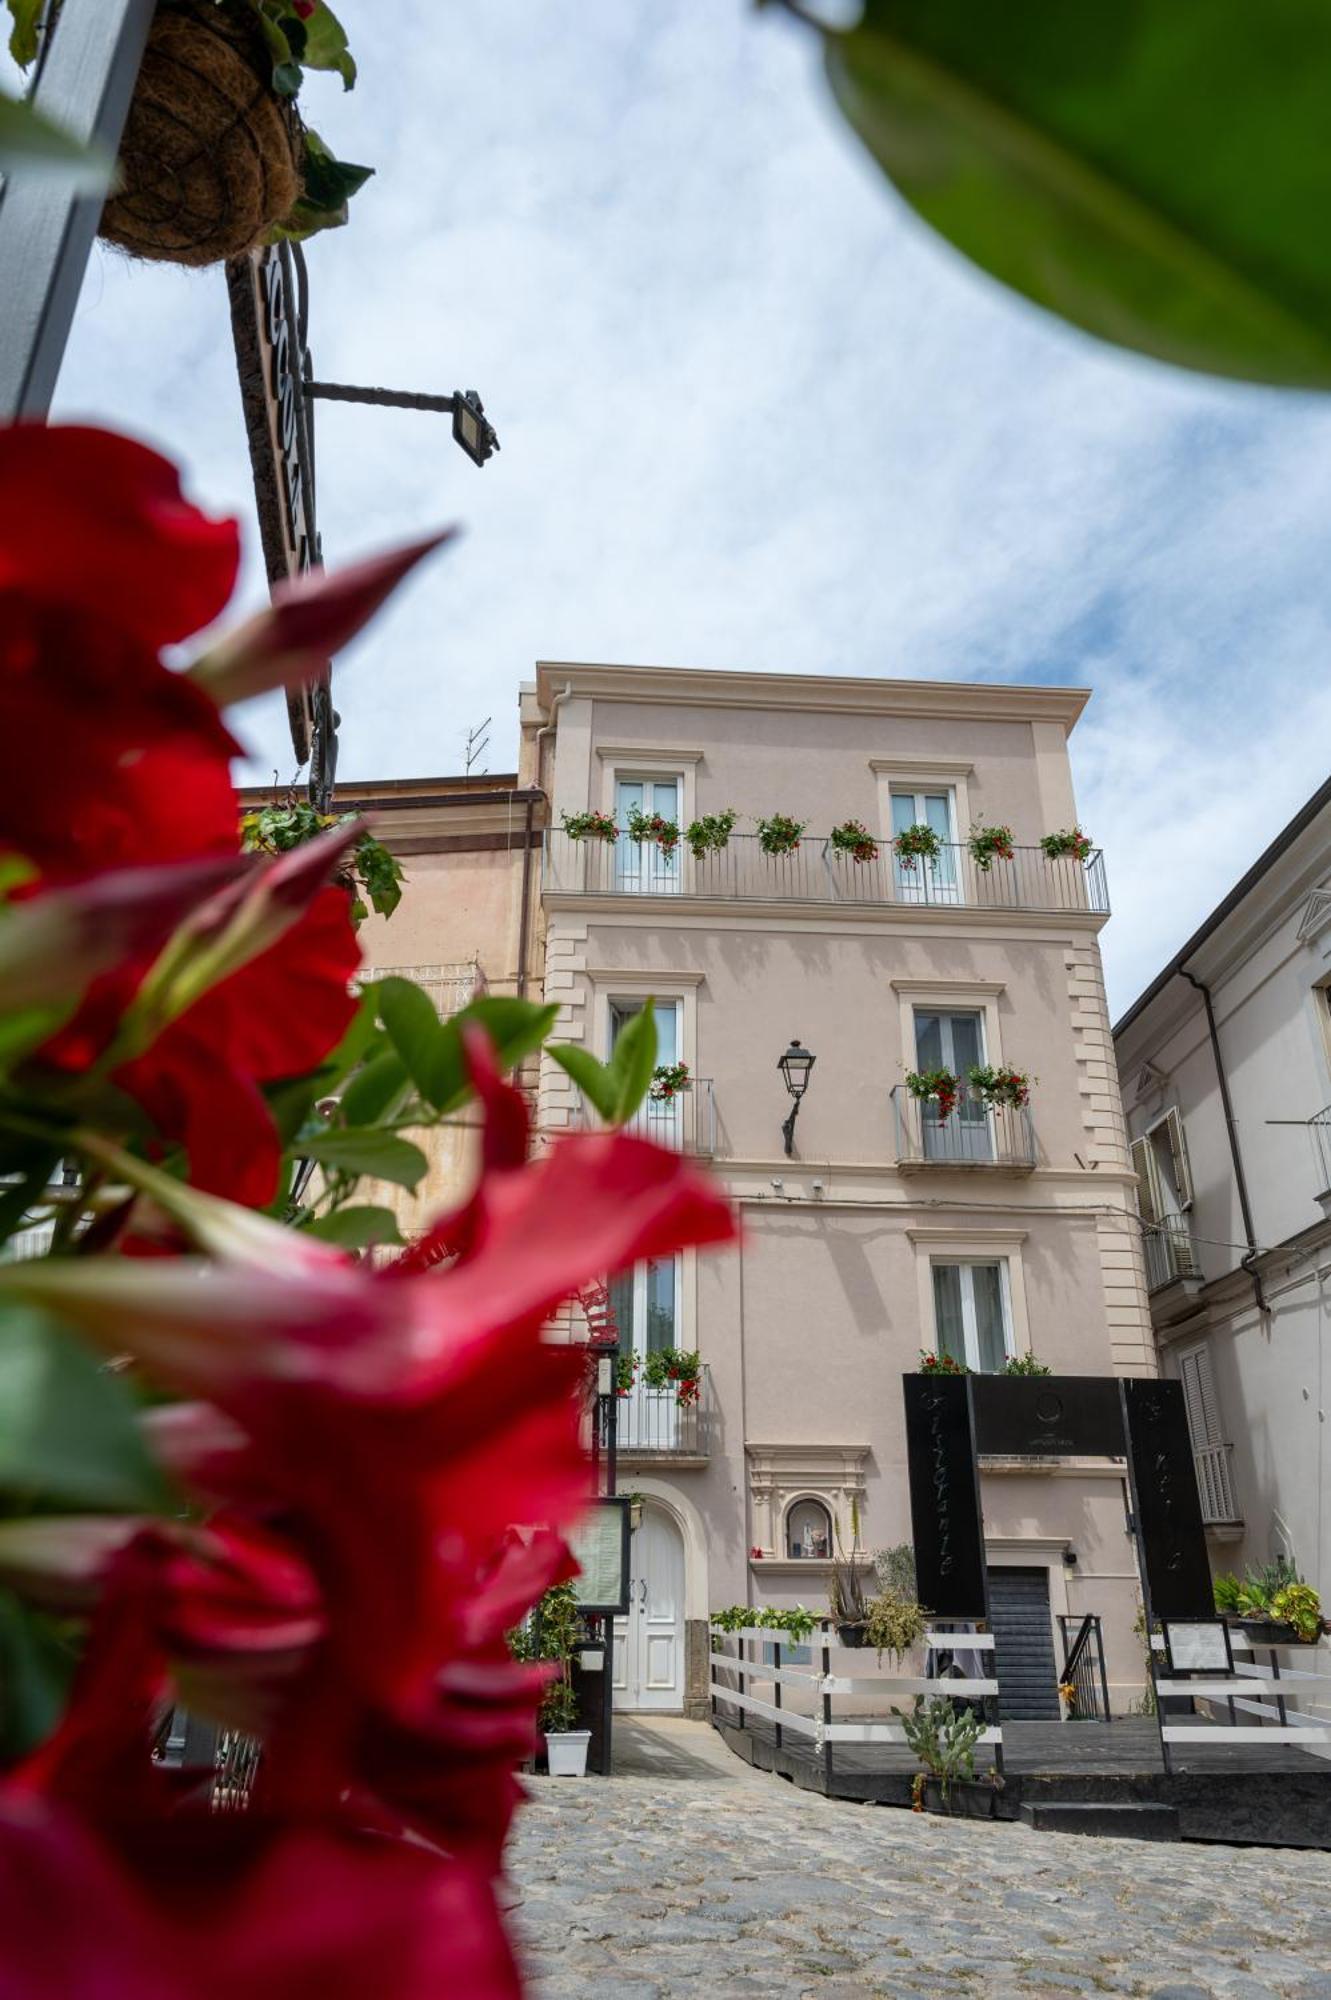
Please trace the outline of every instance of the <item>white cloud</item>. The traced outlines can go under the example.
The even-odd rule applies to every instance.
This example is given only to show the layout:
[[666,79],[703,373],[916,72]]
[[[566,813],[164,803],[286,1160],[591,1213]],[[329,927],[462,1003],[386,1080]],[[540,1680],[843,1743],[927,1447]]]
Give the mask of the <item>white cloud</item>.
[[[338,674],[345,777],[454,770],[467,724],[493,712],[493,767],[513,756],[516,684],[539,655],[850,673],[1092,681],[1098,697],[1075,739],[1085,820],[1106,847],[1118,915],[1104,938],[1115,1004],[1122,1007],[1325,773],[1327,618],[1322,537],[1331,511],[1331,420],[1313,401],[1209,384],[1095,347],[1008,298],[917,227],[831,111],[811,41],[793,22],[710,0],[653,8],[590,0],[574,11],[528,0],[399,0],[385,34],[378,9],[345,7],[363,72],[356,94],[321,88],[313,109],[326,138],[379,168],[345,232],[312,245],[313,346],[321,375],[435,390],[477,386],[500,431],[504,452],[477,475],[438,418],[325,406],[319,412],[320,511],[330,561],[440,519],[463,518],[467,540],[410,590]],[[140,268],[99,250],[72,341],[59,408],[106,415],[152,436],[188,463],[195,492],[252,517],[222,278]],[[258,774],[291,766],[278,703],[246,717]]]

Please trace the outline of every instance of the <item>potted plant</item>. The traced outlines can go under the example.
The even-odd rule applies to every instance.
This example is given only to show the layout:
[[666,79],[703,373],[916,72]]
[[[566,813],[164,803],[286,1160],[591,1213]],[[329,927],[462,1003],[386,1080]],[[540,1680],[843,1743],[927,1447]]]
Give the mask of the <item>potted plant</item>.
[[[360,815],[323,813],[291,792],[282,804],[275,803],[244,814],[240,822],[242,850],[272,855],[287,852],[314,839],[331,828],[356,822]],[[392,853],[375,835],[365,830],[335,878],[352,895],[351,918],[357,929],[373,910],[388,919],[401,902],[404,869]]]
[[952,1700],[944,1696],[919,1697],[911,1714],[894,1709],[901,1721],[906,1740],[923,1768],[911,1787],[913,1808],[967,1818],[994,1818],[997,1788],[993,1780],[975,1781],[974,1751],[986,1725],[971,1707],[957,1708]]
[[687,1063],[680,1062],[672,1064],[659,1065],[655,1068],[651,1085],[648,1092],[649,1100],[653,1102],[670,1102],[676,1095],[692,1090],[692,1081]]
[[857,865],[876,860],[879,844],[859,820],[850,819],[833,828],[830,837],[830,845],[836,853],[848,855]]
[[683,1406],[698,1402],[701,1383],[699,1352],[664,1348],[648,1353],[643,1366],[643,1379],[650,1388],[662,1390],[670,1386],[675,1387],[677,1404]]
[[1048,1365],[1041,1362],[1031,1353],[1008,1357],[1001,1372],[1008,1376],[1031,1376],[1040,1377],[1050,1375],[1052,1371]]
[[678,824],[656,813],[646,815],[638,806],[629,809],[626,829],[629,838],[639,844],[655,844],[667,858],[673,854],[680,840],[680,830]]
[[1013,832],[1008,826],[978,826],[972,826],[968,840],[968,848],[976,867],[982,872],[989,873],[995,857],[1010,861],[1014,858]]
[[950,1354],[920,1350],[920,1366],[918,1372],[931,1375],[964,1375],[970,1372],[967,1365],[954,1359]]
[[573,814],[564,811],[562,818],[562,830],[573,840],[595,839],[609,844],[618,841],[619,830],[612,816],[598,811],[586,811]]
[[[295,104],[307,70],[335,71],[349,90],[357,78],[344,30],[323,0],[174,0],[159,7],[151,23],[117,158],[118,186],[103,208],[99,234],[139,258],[199,267],[239,256],[280,236],[303,237],[346,220],[346,203],[372,170],[340,162],[300,117]],[[38,55],[37,9],[30,0],[7,0],[13,21],[10,52],[25,67]]]
[[572,1659],[581,1639],[580,1618],[572,1583],[563,1583],[546,1592],[535,1615],[537,1657],[556,1667],[542,1700],[539,1721],[545,1735],[548,1766],[550,1776],[585,1776],[590,1731],[577,1729],[578,1704],[571,1673]]
[[734,809],[727,808],[723,813],[695,818],[684,830],[684,838],[695,860],[703,860],[707,854],[723,851],[726,847],[738,817]]
[[859,1516],[858,1499],[853,1499],[851,1504],[852,1548],[848,1557],[844,1551],[838,1527],[834,1522],[836,1548],[829,1590],[829,1607],[832,1620],[836,1625],[840,1642],[847,1647],[858,1648],[864,1646],[867,1608],[859,1557]]
[[942,844],[940,837],[934,829],[925,823],[918,822],[896,834],[892,844],[895,854],[903,869],[914,870],[919,859],[925,859],[932,863],[936,863],[941,854]]
[[615,1364],[615,1375],[616,1395],[621,1398],[626,1397],[631,1393],[635,1382],[637,1366],[637,1356],[630,1352],[618,1354]]
[[1077,825],[1070,829],[1060,830],[1043,835],[1040,843],[1046,858],[1052,861],[1070,857],[1083,864],[1093,851],[1093,845],[1089,837]]
[[1024,1108],[1029,1102],[1031,1077],[1008,1066],[974,1065],[967,1070],[967,1079],[975,1092],[987,1106],[1004,1106],[1015,1109]]
[[867,1599],[865,1607],[864,1643],[875,1649],[880,1667],[885,1651],[896,1662],[923,1639],[930,1614],[915,1599],[913,1592],[906,1593],[887,1587]]
[[1237,1623],[1255,1646],[1317,1642],[1323,1623],[1318,1593],[1301,1578],[1294,1564],[1284,1557],[1255,1569],[1248,1567],[1242,1580],[1230,1573],[1214,1580],[1215,1608]]
[[766,818],[760,818],[757,823],[759,845],[764,853],[773,857],[789,854],[797,850],[807,822],[798,822],[785,814],[776,814]]
[[939,1123],[944,1125],[955,1108],[960,1092],[960,1079],[946,1068],[923,1072],[909,1072],[906,1077],[906,1086],[912,1097],[922,1102],[934,1101],[937,1105]]

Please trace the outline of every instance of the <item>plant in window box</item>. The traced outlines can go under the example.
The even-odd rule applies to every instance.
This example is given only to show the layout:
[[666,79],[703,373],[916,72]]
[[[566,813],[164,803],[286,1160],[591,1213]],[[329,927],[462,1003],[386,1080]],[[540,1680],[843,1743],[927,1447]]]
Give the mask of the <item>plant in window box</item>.
[[1084,864],[1094,849],[1089,837],[1077,826],[1071,829],[1064,829],[1049,833],[1042,837],[1040,844],[1046,858],[1052,861],[1068,857]]
[[1052,1371],[1048,1365],[1041,1362],[1031,1352],[1007,1358],[1001,1373],[1008,1376],[1022,1376],[1041,1377],[1050,1375]]
[[643,1378],[649,1387],[659,1390],[674,1386],[678,1405],[696,1404],[700,1391],[700,1361],[698,1352],[665,1348],[648,1353],[643,1366]]
[[1021,1109],[1028,1105],[1032,1078],[1008,1066],[974,1065],[967,1070],[967,1078],[973,1089],[987,1106],[1004,1106],[1014,1109]]
[[1303,1580],[1293,1563],[1282,1557],[1257,1568],[1248,1568],[1242,1580],[1230,1574],[1215,1580],[1214,1597],[1217,1610],[1235,1618],[1254,1644],[1315,1643],[1323,1625],[1318,1593]]
[[710,853],[719,852],[725,849],[738,818],[735,809],[726,809],[723,813],[699,817],[688,824],[683,836],[695,860],[702,860]]
[[587,811],[571,814],[565,812],[562,817],[562,830],[574,841],[592,839],[611,844],[618,840],[619,830],[612,816],[598,811]]
[[678,1095],[692,1089],[692,1081],[687,1063],[679,1062],[674,1064],[658,1065],[653,1072],[653,1079],[648,1094],[649,1101],[663,1103],[671,1101]]
[[1013,830],[1006,826],[972,826],[968,840],[969,852],[977,868],[982,872],[989,873],[995,858],[1011,861],[1014,857]]
[[922,1102],[936,1102],[939,1124],[946,1123],[956,1106],[960,1092],[960,1078],[945,1068],[923,1072],[909,1072],[906,1077],[906,1086],[912,1097]]
[[941,855],[942,842],[937,832],[926,823],[918,822],[896,834],[892,844],[895,854],[903,869],[914,870],[920,858],[935,864]]
[[677,823],[656,813],[646,814],[638,806],[629,809],[626,829],[629,838],[639,844],[655,844],[667,858],[673,854],[680,841],[680,829]]
[[879,844],[859,820],[850,819],[833,828],[830,837],[830,844],[835,852],[848,855],[859,865],[876,860]]
[[928,1375],[964,1375],[970,1372],[967,1364],[958,1361],[948,1354],[921,1350],[919,1372]]
[[776,814],[766,818],[760,818],[757,823],[759,844],[764,853],[773,857],[789,854],[797,850],[807,822],[798,822],[785,814]]
[[637,1357],[631,1353],[622,1353],[617,1356],[615,1364],[615,1383],[616,1395],[622,1398],[628,1396],[632,1391],[636,1377]]

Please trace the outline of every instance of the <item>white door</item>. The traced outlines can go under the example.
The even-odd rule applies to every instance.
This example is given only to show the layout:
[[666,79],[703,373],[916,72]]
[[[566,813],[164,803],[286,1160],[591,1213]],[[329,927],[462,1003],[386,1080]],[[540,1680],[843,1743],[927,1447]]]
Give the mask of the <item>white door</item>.
[[895,893],[901,901],[934,903],[945,902],[954,903],[960,901],[959,872],[952,796],[950,792],[910,794],[892,791],[893,837],[918,824],[927,825],[937,836],[942,848],[934,861],[915,856],[913,864],[894,856]]
[[615,847],[616,887],[622,890],[646,893],[679,893],[680,884],[680,846],[667,853],[655,842],[638,843],[629,839],[626,832],[630,811],[635,807],[648,817],[655,815],[678,826],[680,819],[680,780],[620,779],[616,787],[616,823],[621,832]]
[[919,1104],[924,1157],[941,1161],[984,1162],[994,1158],[994,1138],[989,1111],[967,1081],[969,1068],[985,1063],[982,1015],[974,1012],[947,1013],[916,1008],[915,1025],[917,1069],[923,1073],[945,1068],[960,1080],[961,1092],[957,1105],[946,1121],[941,1119],[937,1099],[924,1100]]
[[613,1705],[618,1709],[682,1711],[684,1696],[684,1552],[681,1534],[667,1513],[647,1502],[641,1527],[632,1535],[630,1605],[627,1616],[614,1621]]

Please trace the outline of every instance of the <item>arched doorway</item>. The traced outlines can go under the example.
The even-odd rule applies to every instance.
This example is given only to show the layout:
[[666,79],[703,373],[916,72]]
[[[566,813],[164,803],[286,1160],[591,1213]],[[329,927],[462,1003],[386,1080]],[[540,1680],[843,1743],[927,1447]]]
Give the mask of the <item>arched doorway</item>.
[[649,1500],[644,1503],[642,1523],[632,1536],[630,1598],[627,1616],[615,1620],[613,1698],[614,1708],[633,1711],[683,1711],[685,1691],[685,1566],[683,1538],[674,1519],[665,1509]]

